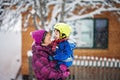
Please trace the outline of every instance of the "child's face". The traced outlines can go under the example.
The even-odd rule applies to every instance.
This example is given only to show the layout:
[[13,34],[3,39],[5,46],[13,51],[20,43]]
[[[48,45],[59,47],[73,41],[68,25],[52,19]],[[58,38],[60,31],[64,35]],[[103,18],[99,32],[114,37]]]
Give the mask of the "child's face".
[[45,45],[49,45],[51,42],[51,34],[49,33],[47,33],[45,37],[44,42]]
[[60,32],[59,31],[55,29],[54,32],[54,34],[55,32],[54,37],[56,40],[60,38]]

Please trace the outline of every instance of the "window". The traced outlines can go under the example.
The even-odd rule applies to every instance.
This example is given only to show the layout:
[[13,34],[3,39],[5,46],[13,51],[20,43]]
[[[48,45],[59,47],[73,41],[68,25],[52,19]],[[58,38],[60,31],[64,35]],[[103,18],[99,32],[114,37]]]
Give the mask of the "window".
[[106,19],[95,19],[95,35],[94,33],[95,39],[95,44],[94,42],[95,46],[93,47],[98,48],[107,48],[108,46],[108,20]]
[[108,40],[108,19],[80,19],[82,20],[78,20],[69,22],[67,23],[70,24],[72,27],[72,31],[73,29],[71,37],[72,38],[76,41],[77,45],[77,48],[97,48],[104,49],[108,47],[108,42],[107,44]]

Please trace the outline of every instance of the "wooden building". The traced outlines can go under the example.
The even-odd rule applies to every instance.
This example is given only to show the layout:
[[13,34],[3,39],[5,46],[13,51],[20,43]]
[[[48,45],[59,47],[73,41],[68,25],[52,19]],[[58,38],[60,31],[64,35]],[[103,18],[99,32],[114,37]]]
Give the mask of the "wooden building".
[[[112,58],[116,58],[120,59],[120,41],[119,43],[120,39],[120,14],[119,16],[115,15],[113,15],[113,12],[102,12],[101,14],[93,16],[95,17],[93,18],[107,18],[109,22],[108,27],[108,48],[104,49],[76,49],[74,50],[74,54],[80,56],[90,56],[105,57]],[[28,60],[27,51],[30,50],[31,50],[31,45],[33,41],[30,35],[30,32],[36,29],[32,26],[34,26],[32,23],[31,19],[30,19],[27,31],[23,31],[22,34],[22,65],[21,69],[22,75],[28,75]],[[25,15],[27,13],[23,13],[23,18]],[[24,21],[24,17],[23,19],[22,21]]]

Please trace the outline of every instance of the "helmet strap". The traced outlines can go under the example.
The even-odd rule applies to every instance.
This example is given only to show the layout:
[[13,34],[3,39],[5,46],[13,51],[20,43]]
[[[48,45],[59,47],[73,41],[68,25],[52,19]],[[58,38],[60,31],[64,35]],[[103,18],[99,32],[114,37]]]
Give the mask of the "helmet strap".
[[67,38],[67,37],[63,32],[60,36],[61,39]]

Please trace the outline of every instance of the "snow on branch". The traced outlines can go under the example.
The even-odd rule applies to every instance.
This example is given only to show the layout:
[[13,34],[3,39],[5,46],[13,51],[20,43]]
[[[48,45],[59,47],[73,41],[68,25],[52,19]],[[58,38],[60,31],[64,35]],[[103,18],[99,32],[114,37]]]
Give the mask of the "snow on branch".
[[[0,8],[0,19],[2,22],[0,25],[0,29],[9,30],[15,27],[12,27],[16,24],[14,23],[17,23],[18,19],[22,12],[23,12],[27,11],[29,7],[33,4],[33,1],[27,0],[26,1],[20,0],[1,0],[0,3],[1,3]],[[14,8],[12,10],[12,7],[16,7]]]
[[52,13],[51,17],[52,15],[50,22],[48,26],[48,29],[50,29],[52,25],[53,26],[58,20],[57,19],[57,14],[60,13],[61,9],[60,11],[59,5],[56,5],[53,10]]
[[120,8],[104,8],[102,7],[90,13],[81,15],[82,16],[76,16],[76,15],[69,18],[66,18],[65,21],[69,21],[74,20],[85,18],[94,17],[92,16],[102,13],[100,12],[111,11],[120,11]]

